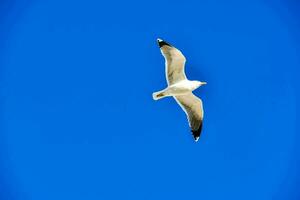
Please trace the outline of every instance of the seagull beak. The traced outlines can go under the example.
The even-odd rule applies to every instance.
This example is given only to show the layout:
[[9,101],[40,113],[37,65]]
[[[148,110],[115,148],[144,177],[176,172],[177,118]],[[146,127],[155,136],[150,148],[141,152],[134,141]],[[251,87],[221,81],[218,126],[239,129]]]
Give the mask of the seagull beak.
[[206,85],[208,83],[206,82],[202,82],[201,81],[202,85]]

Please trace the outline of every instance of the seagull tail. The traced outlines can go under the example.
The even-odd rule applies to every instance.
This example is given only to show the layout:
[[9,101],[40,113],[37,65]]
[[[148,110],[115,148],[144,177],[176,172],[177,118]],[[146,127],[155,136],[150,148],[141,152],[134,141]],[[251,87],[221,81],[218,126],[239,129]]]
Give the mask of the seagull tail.
[[158,91],[160,92],[154,92],[152,95],[154,100],[158,100],[162,98],[166,97],[163,91]]

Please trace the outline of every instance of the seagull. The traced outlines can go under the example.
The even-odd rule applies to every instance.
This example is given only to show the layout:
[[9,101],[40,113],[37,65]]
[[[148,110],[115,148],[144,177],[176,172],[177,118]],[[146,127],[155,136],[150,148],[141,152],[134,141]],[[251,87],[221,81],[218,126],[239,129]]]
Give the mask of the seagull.
[[192,92],[201,86],[206,84],[206,82],[197,81],[193,80],[193,81],[188,80],[185,74],[184,68],[186,60],[182,52],[167,42],[161,39],[157,39],[158,44],[162,54],[165,59],[165,71],[168,87],[160,91],[156,92],[152,94],[154,100],[158,100],[162,98],[172,96],[180,106],[186,114],[188,119],[189,125],[195,141],[197,142],[200,136],[202,129],[203,115],[204,113],[201,99],[195,96]]

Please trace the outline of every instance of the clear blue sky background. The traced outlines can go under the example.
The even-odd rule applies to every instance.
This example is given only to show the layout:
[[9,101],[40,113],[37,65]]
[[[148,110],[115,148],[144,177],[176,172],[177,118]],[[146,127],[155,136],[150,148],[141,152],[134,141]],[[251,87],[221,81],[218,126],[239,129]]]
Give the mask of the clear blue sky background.
[[[299,3],[292,1],[233,0],[229,1],[214,0],[206,1],[171,1],[161,0],[143,1],[133,0],[125,1],[21,0],[5,0],[0,2],[0,82],[1,86],[0,161],[0,198],[4,200],[24,200],[97,199],[164,200],[168,199],[211,200],[229,199],[234,200],[253,200],[284,199],[299,200],[300,170],[299,102],[300,26]],[[203,132],[199,142],[195,143],[190,133],[185,115],[172,98],[167,98],[157,102],[152,100],[152,92],[165,87],[164,62],[156,43],[157,36],[163,38],[182,50],[187,58],[186,74],[190,79],[205,81],[209,83],[195,92],[204,101],[205,115]]]

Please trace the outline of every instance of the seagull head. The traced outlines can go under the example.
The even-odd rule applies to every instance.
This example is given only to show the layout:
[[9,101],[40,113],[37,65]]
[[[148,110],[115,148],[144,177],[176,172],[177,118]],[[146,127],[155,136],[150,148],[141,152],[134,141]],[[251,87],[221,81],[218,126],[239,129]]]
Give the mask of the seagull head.
[[195,81],[193,81],[195,84],[196,85],[199,87],[203,85],[206,85],[207,83],[208,82]]
[[190,86],[192,86],[192,90],[194,90],[198,88],[203,85],[208,84],[206,82],[196,81],[191,81],[192,85]]

